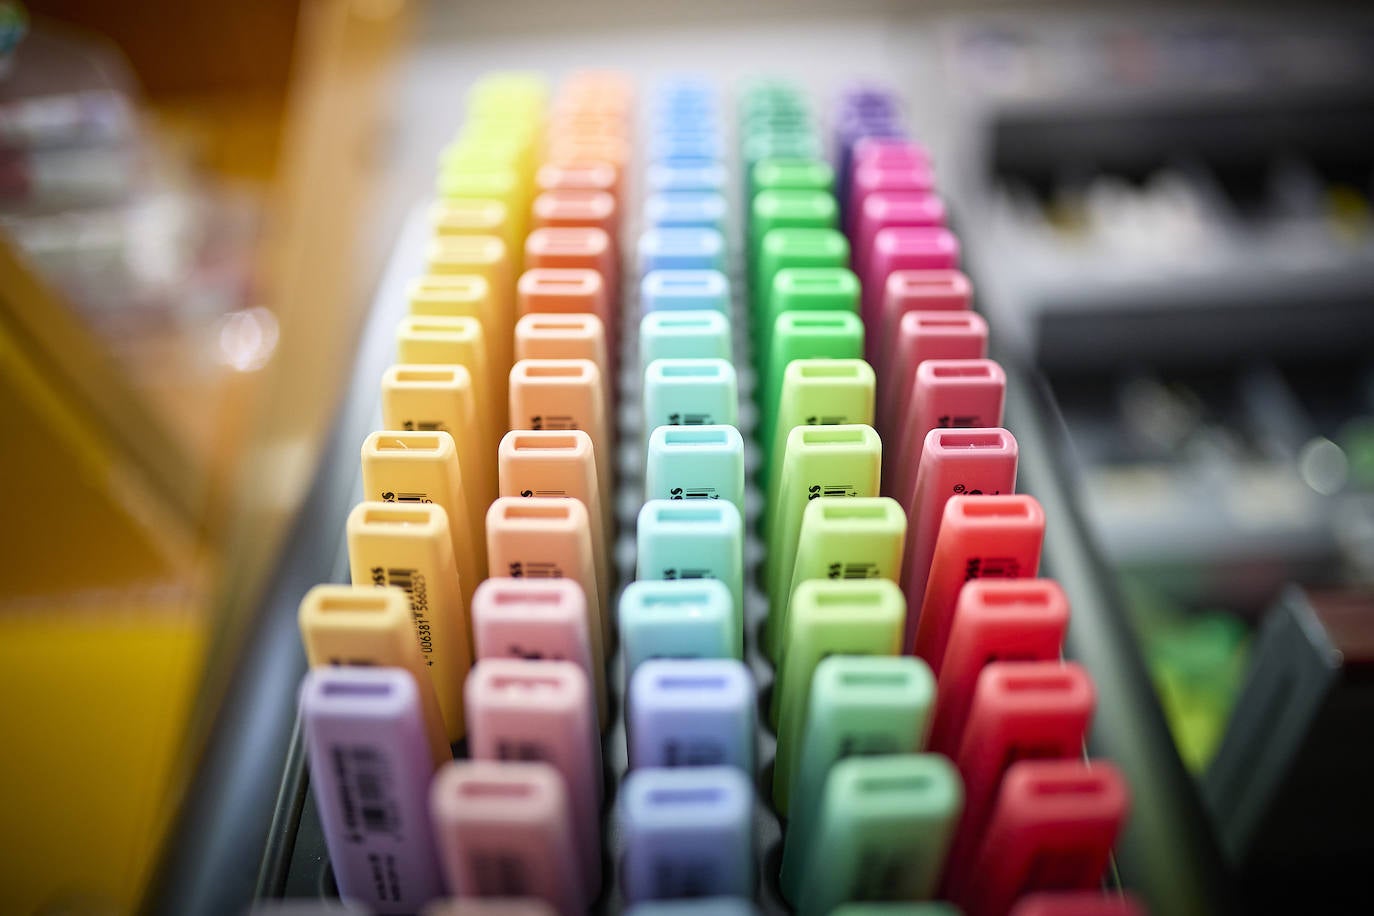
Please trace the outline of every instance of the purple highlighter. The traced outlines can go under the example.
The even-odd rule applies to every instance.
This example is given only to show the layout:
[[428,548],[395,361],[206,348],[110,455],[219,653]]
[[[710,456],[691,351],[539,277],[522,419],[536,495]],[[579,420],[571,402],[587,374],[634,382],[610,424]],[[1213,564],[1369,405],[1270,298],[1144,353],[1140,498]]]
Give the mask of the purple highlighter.
[[732,765],[752,775],[754,763],[756,695],[754,680],[746,664],[734,659],[655,659],[642,662],[631,677],[627,699],[628,750],[631,768]]
[[347,902],[361,904],[378,913],[410,913],[443,894],[428,810],[428,788],[435,769],[426,734],[416,683],[409,672],[396,668],[329,667],[309,670],[301,685],[299,703],[308,749],[311,782],[340,896]]

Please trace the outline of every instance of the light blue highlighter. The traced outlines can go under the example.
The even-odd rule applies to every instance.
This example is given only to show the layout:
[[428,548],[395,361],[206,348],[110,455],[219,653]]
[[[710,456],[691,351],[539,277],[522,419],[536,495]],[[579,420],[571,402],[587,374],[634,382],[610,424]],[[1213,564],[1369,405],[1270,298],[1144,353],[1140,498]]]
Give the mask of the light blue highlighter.
[[731,307],[730,284],[725,274],[717,270],[655,270],[646,274],[641,282],[641,311],[646,312],[677,310],[716,310],[728,315]]
[[659,359],[648,363],[645,370],[643,399],[645,444],[650,433],[659,426],[738,425],[738,384],[735,368],[728,360],[720,358],[702,359]]
[[649,195],[644,204],[644,221],[646,226],[655,228],[680,227],[711,228],[724,233],[727,213],[727,203],[724,195],[716,192],[702,191],[668,191]]
[[644,503],[637,520],[637,579],[644,580],[718,579],[730,589],[733,602],[732,634],[740,641],[734,655],[742,656],[743,616],[743,517],[732,502],[678,501],[655,499]]
[[679,270],[710,269],[722,271],[726,270],[726,247],[724,237],[717,229],[696,227],[650,228],[640,236],[638,253],[640,274],[655,270]]
[[754,679],[745,663],[734,659],[661,659],[647,661],[637,667],[629,682],[627,697],[627,735],[630,768],[659,767],[734,766],[746,774],[753,774],[757,698]]
[[640,346],[641,372],[651,361],[668,358],[714,358],[730,360],[731,354],[731,323],[724,313],[713,310],[654,311],[644,315],[640,323]]
[[657,658],[687,659],[740,658],[742,654],[742,633],[735,628],[734,598],[725,583],[712,579],[691,580],[643,580],[630,583],[623,591],[617,608],[627,681],[642,663]]
[[646,171],[646,183],[648,192],[675,191],[712,191],[723,193],[726,188],[728,177],[727,169],[721,161],[707,158],[693,159],[678,158],[670,162],[652,163]]
[[743,438],[736,427],[728,425],[693,426],[659,426],[649,436],[645,491],[646,499],[729,501],[744,513],[744,461]]

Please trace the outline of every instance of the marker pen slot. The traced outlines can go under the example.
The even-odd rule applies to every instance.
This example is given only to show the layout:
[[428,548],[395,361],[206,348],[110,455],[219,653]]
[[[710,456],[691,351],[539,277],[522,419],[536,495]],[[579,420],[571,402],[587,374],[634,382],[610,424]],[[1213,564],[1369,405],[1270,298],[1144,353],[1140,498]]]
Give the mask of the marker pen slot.
[[881,520],[887,518],[892,514],[885,505],[875,505],[871,503],[853,505],[851,500],[834,500],[821,504],[820,512],[828,521],[859,520]]
[[723,515],[722,510],[711,508],[694,508],[660,507],[656,513],[656,520],[660,523],[718,523],[722,521]]
[[668,364],[659,366],[659,373],[665,378],[691,378],[714,379],[722,378],[724,374],[721,367],[717,365],[692,365]]
[[985,364],[975,365],[952,365],[945,364],[932,366],[929,371],[937,378],[951,378],[993,379],[994,375],[989,366]]
[[937,317],[915,316],[914,320],[918,328],[927,329],[947,328],[970,329],[975,328],[975,322],[967,317]]
[[644,606],[657,607],[678,607],[686,605],[704,605],[708,603],[709,597],[705,592],[695,591],[685,591],[679,590],[675,595],[647,593],[640,598]]
[[993,449],[1002,447],[1004,443],[1003,437],[995,433],[954,433],[939,433],[935,442],[940,448],[949,449]]
[[391,685],[383,683],[346,683],[334,681],[327,681],[322,686],[321,691],[324,696],[332,698],[377,699],[390,697],[393,691]]
[[664,433],[665,443],[669,445],[726,445],[729,441],[729,437],[725,432],[718,430],[697,430],[673,428]]
[[437,453],[441,451],[442,445],[440,437],[430,435],[395,435],[381,434],[375,440],[375,451],[383,452]]
[[792,327],[800,329],[815,330],[835,330],[845,328],[846,322],[841,319],[822,318],[791,316],[789,319]]
[[1002,678],[999,683],[1004,693],[1037,693],[1070,691],[1076,686],[1077,680],[1066,674],[1018,675]]
[[320,598],[314,606],[320,611],[327,613],[375,613],[389,610],[390,602],[388,596],[362,591],[364,592],[336,593]]
[[1056,596],[1043,589],[1033,589],[1017,590],[1003,589],[995,591],[984,591],[981,596],[983,605],[990,607],[1028,606],[1040,608],[1049,607],[1056,602]]
[[856,785],[857,791],[862,794],[871,795],[876,795],[906,792],[925,792],[931,788],[932,782],[929,777],[922,775],[915,775],[907,777],[869,777],[859,780]]
[[521,591],[507,590],[496,590],[492,599],[498,606],[556,605],[562,603],[563,597],[558,593],[553,591],[543,592],[530,589]]
[[957,511],[966,518],[976,519],[983,518],[999,518],[1024,519],[1033,517],[1032,506],[1022,499],[1004,500],[996,496],[990,496],[983,499],[961,501]]
[[525,363],[516,367],[516,371],[528,378],[582,379],[589,376],[588,367],[584,365],[553,366],[547,365],[533,365]]
[[799,368],[799,373],[803,378],[812,379],[852,379],[861,377],[863,373],[859,367],[850,362],[839,362],[831,363],[811,361],[807,361],[804,365]]
[[587,328],[587,322],[572,319],[564,320],[541,319],[527,324],[530,329],[541,332],[549,332],[553,333],[583,330]]
[[512,441],[513,449],[517,451],[574,451],[578,449],[580,440],[572,436],[551,436],[537,437],[516,435]]
[[839,683],[843,686],[849,687],[878,688],[900,688],[909,684],[911,679],[906,672],[874,672],[844,671],[839,677]]
[[394,373],[394,380],[399,383],[450,383],[456,380],[457,374],[455,370],[449,369],[409,369],[397,367]]
[[707,319],[666,316],[658,319],[658,327],[663,328],[695,330],[710,328],[714,323]]
[[423,322],[412,319],[408,325],[408,332],[415,334],[429,334],[452,338],[465,339],[470,336],[471,326],[464,324],[447,324]]
[[499,508],[502,518],[508,520],[567,520],[571,518],[572,510],[564,506],[541,505],[526,505],[515,503],[505,503]]
[[431,523],[434,515],[423,510],[398,506],[394,507],[373,506],[369,505],[362,513],[362,523],[367,526],[378,525],[382,526],[403,525],[427,525]]
[[867,440],[863,430],[855,429],[808,429],[802,431],[801,436],[802,444],[807,446],[860,444]]
[[475,799],[506,799],[527,798],[533,795],[535,788],[528,783],[511,781],[481,781],[469,779],[461,783],[458,787],[458,795],[464,798]]
[[724,794],[722,790],[710,787],[703,787],[692,789],[656,789],[647,793],[646,799],[649,804],[656,807],[681,807],[691,805],[709,805],[719,803],[723,798]]
[[566,682],[559,678],[548,676],[499,674],[492,677],[490,685],[493,690],[509,692],[516,691],[560,691],[566,686]]
[[656,687],[666,691],[703,690],[719,691],[729,686],[725,678],[717,676],[697,676],[667,675],[658,678],[655,682]]
[[859,607],[868,607],[877,606],[888,600],[888,596],[882,591],[856,588],[851,586],[842,591],[837,590],[833,591],[821,587],[816,590],[813,597],[816,604],[822,607],[838,607],[842,606]]

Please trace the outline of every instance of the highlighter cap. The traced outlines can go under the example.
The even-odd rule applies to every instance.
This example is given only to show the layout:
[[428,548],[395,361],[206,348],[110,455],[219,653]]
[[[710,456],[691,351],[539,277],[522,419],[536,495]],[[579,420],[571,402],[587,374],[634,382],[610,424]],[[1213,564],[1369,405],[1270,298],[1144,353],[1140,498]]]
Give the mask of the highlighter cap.
[[730,308],[730,286],[725,273],[719,270],[654,270],[645,274],[641,284],[641,307],[643,311],[712,309],[728,315]]
[[725,583],[714,579],[692,580],[641,580],[630,583],[621,594],[619,609],[621,640],[627,675],[631,675],[641,663],[656,658],[738,658],[741,640],[734,631],[733,595]]

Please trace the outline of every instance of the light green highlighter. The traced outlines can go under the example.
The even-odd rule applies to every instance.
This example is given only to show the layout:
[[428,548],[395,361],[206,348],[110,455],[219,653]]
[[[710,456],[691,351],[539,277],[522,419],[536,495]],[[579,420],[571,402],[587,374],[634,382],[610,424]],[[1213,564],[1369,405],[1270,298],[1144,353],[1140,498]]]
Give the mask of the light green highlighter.
[[935,695],[935,681],[926,663],[914,657],[830,656],[818,665],[812,679],[795,792],[785,839],[780,879],[783,895],[794,903],[798,898],[818,814],[823,786],[833,763],[848,757],[918,752],[924,745]]
[[769,439],[774,429],[786,368],[794,361],[800,359],[859,359],[863,358],[864,330],[862,321],[854,311],[827,311],[784,312],[778,316],[774,324],[766,363],[772,370],[766,374],[761,374],[758,388],[759,428],[766,457],[773,444]]
[[951,837],[963,807],[963,786],[958,772],[945,756],[934,754],[905,754],[888,756],[853,757],[834,764],[825,782],[815,836],[798,897],[797,916],[824,916],[846,901],[927,899],[935,892]]
[[[790,362],[782,374],[779,404],[772,420],[771,435],[761,435],[765,443],[762,469],[766,506],[772,507],[777,496],[787,440],[793,430],[800,426],[872,425],[875,411],[875,374],[867,363],[859,359],[803,359]],[[763,534],[768,537],[770,520],[765,514]],[[760,430],[770,429],[760,421]]]
[[787,312],[805,312],[858,311],[861,286],[856,275],[846,267],[784,267],[774,275],[769,295],[756,314],[759,337],[757,348],[758,369],[767,376],[775,370],[771,362],[771,340],[778,316]]
[[777,701],[777,749],[774,769],[773,798],[781,814],[789,814],[792,784],[799,765],[805,714],[815,668],[829,655],[896,655],[900,652],[907,605],[899,586],[887,579],[847,581],[812,580],[802,583],[794,596],[787,635],[788,648],[775,676],[774,694]]

